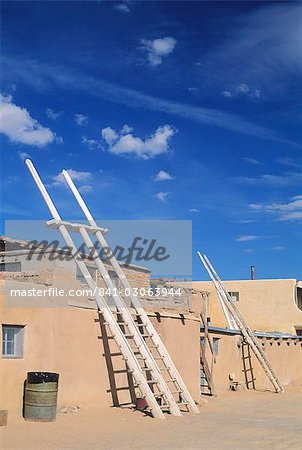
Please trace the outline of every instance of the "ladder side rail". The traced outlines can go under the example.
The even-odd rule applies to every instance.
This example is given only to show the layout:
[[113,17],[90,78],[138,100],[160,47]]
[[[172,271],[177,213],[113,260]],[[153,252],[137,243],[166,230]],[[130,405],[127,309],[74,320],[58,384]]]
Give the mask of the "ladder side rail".
[[[263,352],[255,342],[256,338],[253,335],[251,336],[240,319],[237,318],[236,320],[238,328],[247,341],[250,345],[255,355],[269,379],[272,383],[276,391],[279,392],[282,388],[270,364],[267,359],[265,354]],[[230,312],[233,312],[227,300],[226,300],[226,305],[229,309]]]
[[[106,320],[109,324],[110,330],[114,336],[119,347],[126,360],[127,365],[132,372],[134,378],[142,394],[144,395],[154,417],[161,419],[166,419],[146,380],[139,364],[126,338],[123,334],[104,298],[96,292],[96,300],[98,307]],[[77,257],[77,248],[70,235],[65,225],[59,226],[59,230],[67,245],[71,249],[71,253],[75,256],[75,260],[87,283],[90,289],[94,290],[96,286],[84,262]],[[40,178],[32,162],[27,159],[26,163],[47,205],[55,220],[61,221],[60,216],[56,208]]]
[[214,277],[211,271],[203,257],[200,252],[197,252],[198,255],[200,259],[212,281],[216,289],[218,296],[220,302],[226,319],[228,324],[228,328],[231,329],[237,329],[232,325],[231,318],[232,318],[236,326],[237,324],[235,318],[234,318],[232,313],[225,303],[221,289]]
[[214,388],[212,376],[210,368],[205,355],[205,352],[202,348],[201,360],[206,378],[210,392],[213,396],[214,392]]
[[[209,336],[209,334],[207,331],[206,335],[207,333],[207,340],[212,354],[214,354],[214,351],[212,342]],[[205,331],[207,329],[207,325],[206,320],[204,316],[203,312],[200,313],[201,317],[204,328]]]
[[204,255],[206,262],[209,263],[209,266],[212,271],[217,279],[217,282],[220,288],[220,290],[224,297],[224,301],[226,302],[226,306],[230,306],[233,316],[237,317],[237,322],[240,321],[242,326],[246,329],[246,333],[247,333],[254,344],[258,349],[259,352],[262,356],[273,375],[277,380],[281,388],[282,388],[281,384],[280,384],[272,366],[269,360],[260,345],[258,341],[250,327],[246,323],[242,315],[239,310],[235,305],[233,301],[228,293],[224,287],[221,280],[206,256]]
[[[115,295],[111,295],[111,297],[128,327],[129,331],[133,334],[135,343],[140,346],[140,353],[147,360],[152,371],[152,377],[158,381],[158,386],[165,396],[169,404],[170,413],[181,417],[181,413],[173,396],[170,390],[163,379],[162,374],[152,354],[133,319],[124,301],[117,291]],[[85,228],[80,228],[79,230],[82,237],[94,260],[96,265],[102,276],[107,288],[113,293],[115,287],[103,262],[98,256],[97,252],[89,235]]]
[[204,327],[204,345],[202,346],[201,353],[202,365],[203,363],[204,370],[207,380],[209,389],[211,394],[214,395],[214,386],[212,374],[212,370],[211,370],[206,357],[206,343],[208,343],[210,349],[212,362],[214,358],[214,356],[215,358],[213,345],[209,335],[207,322],[206,317],[204,314],[204,310],[203,312],[201,308],[201,317]]
[[244,318],[237,307],[235,305],[228,292],[225,288],[222,282],[222,281],[216,271],[206,255],[204,254],[203,256],[208,266],[212,272],[221,288],[224,292],[226,297],[227,297],[227,301],[231,304],[236,314],[240,319],[246,328],[250,330],[249,326],[246,323]]
[[226,307],[218,289],[217,288],[216,283],[213,276],[210,272],[206,267],[205,265],[204,258],[199,251],[197,253],[201,261],[205,267],[209,275],[213,282],[217,292],[219,301],[223,311],[229,329],[237,329],[233,327],[235,325],[232,320],[233,319],[232,315],[230,315]]
[[[138,298],[134,293],[131,286],[121,268],[117,260],[112,253],[109,257],[110,262],[125,290],[129,292],[129,297],[134,307],[144,323],[146,323],[146,328],[149,334],[152,335],[151,339],[158,347],[157,349],[159,353],[163,358],[164,365],[170,368],[169,372],[172,377],[176,378],[179,386],[182,390],[182,395],[188,403],[188,407],[192,412],[199,413],[199,410],[174,364],[171,357],[148,316],[142,307]],[[89,223],[93,226],[97,225],[80,194],[67,171],[63,169],[62,173],[67,183],[79,204]],[[103,248],[110,248],[103,234],[98,230],[95,235]]]
[[277,392],[283,391],[283,388],[276,375],[267,357],[260,346],[255,337],[252,331],[241,318],[242,317],[229,295],[225,290],[221,281],[217,274],[215,275],[219,281],[217,282],[211,272],[211,270],[206,261],[202,257],[201,259],[205,267],[208,272],[214,283],[218,288],[221,294],[226,306],[235,319],[239,329],[246,339],[251,346],[258,360],[274,387]]

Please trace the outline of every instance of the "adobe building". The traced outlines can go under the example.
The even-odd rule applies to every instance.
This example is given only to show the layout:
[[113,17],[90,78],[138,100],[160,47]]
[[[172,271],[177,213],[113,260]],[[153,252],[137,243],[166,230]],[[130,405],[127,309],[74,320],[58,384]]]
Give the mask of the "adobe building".
[[[248,325],[254,331],[260,342],[283,386],[302,386],[302,282],[295,279],[280,279],[258,280],[252,279],[250,280],[241,280],[223,281],[224,286]],[[207,356],[213,371],[213,379],[216,392],[227,389],[231,386],[253,389],[271,389],[271,385],[264,372],[254,355],[244,344],[240,330],[229,330],[214,284],[210,281],[197,281],[189,284],[196,291],[202,293],[200,297],[201,301],[194,301],[193,308],[196,314],[200,313],[202,307],[206,313],[208,330],[214,345],[214,356],[207,348]],[[207,393],[208,391],[204,373],[201,366],[201,391]],[[189,283],[179,282],[170,282],[175,285],[185,287]],[[204,345],[204,329],[201,325],[201,344]]]
[[[28,250],[26,241],[19,241],[8,238],[2,238],[2,243],[10,243],[0,254],[1,268],[0,292],[1,342],[2,354],[0,362],[0,408],[21,414],[23,403],[23,386],[28,372],[59,372],[59,385],[58,408],[65,406],[75,406],[84,407],[92,405],[119,406],[133,402],[133,391],[125,363],[114,340],[110,338],[102,325],[94,299],[83,290],[83,279],[77,274],[76,267],[58,259],[50,261],[46,252],[41,261],[37,261],[38,251],[28,260]],[[158,299],[156,305],[152,298],[145,297],[144,307],[167,348],[176,366],[194,399],[198,401],[200,396],[199,375],[199,338],[200,322],[199,317],[189,311],[187,294],[184,303],[179,302],[168,309],[161,306],[170,304],[163,299]],[[131,265],[124,268],[124,272],[132,286],[138,288],[150,288],[150,271],[145,268]],[[57,292],[61,290],[65,293],[71,291],[84,293],[80,297],[71,295],[58,296]],[[96,271],[91,261],[91,272],[101,286]],[[34,290],[43,294],[34,297],[28,294]]]
[[[0,362],[0,382],[2,387],[0,397],[0,408],[21,414],[23,398],[23,384],[28,372],[37,371],[59,372],[59,388],[58,407],[67,406],[87,407],[91,405],[119,406],[133,402],[133,391],[125,363],[119,352],[115,341],[108,336],[102,325],[93,297],[83,289],[84,281],[77,271],[74,263],[58,259],[50,260],[47,250],[42,248],[42,259],[36,261],[41,248],[28,259],[28,243],[5,237],[0,240],[2,247],[0,254],[0,313],[2,330],[1,337],[2,356]],[[244,343],[240,331],[228,329],[214,286],[211,282],[177,282],[172,279],[150,280],[150,271],[143,267],[130,265],[122,268],[132,287],[141,288],[147,291],[158,286],[182,286],[182,296],[171,299],[143,295],[142,304],[163,341],[194,400],[199,403],[200,394],[209,393],[201,357],[204,344],[204,328],[200,319],[201,310],[206,311],[208,330],[213,343],[214,352],[205,351],[212,373],[216,393],[229,389],[273,389],[259,363]],[[302,338],[301,283],[294,280],[244,280],[223,282],[225,286],[249,325],[255,332],[276,373],[284,387],[302,385]],[[85,261],[91,267],[90,272],[100,287],[104,286],[92,261]],[[83,292],[80,297],[72,294],[57,296],[55,290]],[[43,296],[28,296],[30,289],[44,292]],[[15,295],[24,291],[27,295]]]

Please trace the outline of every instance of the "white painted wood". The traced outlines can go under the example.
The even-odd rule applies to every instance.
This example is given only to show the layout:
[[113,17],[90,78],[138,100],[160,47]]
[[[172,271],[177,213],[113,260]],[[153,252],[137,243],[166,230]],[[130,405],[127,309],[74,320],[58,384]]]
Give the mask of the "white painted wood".
[[[181,396],[183,401],[187,403],[188,407],[192,412],[199,413],[199,410],[174,364],[166,348],[141,304],[139,298],[134,295],[132,288],[114,255],[110,255],[110,262],[120,281],[124,288],[130,293],[129,297],[133,306],[141,319],[146,325],[147,332],[151,335],[151,339],[153,343],[157,348],[159,354],[163,359],[165,367],[169,367],[169,374],[171,375],[171,379],[175,379],[176,387],[182,390]],[[67,183],[79,204],[90,225],[94,227],[97,225],[93,218],[84,201],[72,180],[67,171],[64,170],[62,173]],[[95,235],[103,248],[110,248],[104,236],[101,232],[96,232]],[[157,365],[157,369],[160,374],[160,370]]]
[[[141,367],[132,350],[127,339],[122,332],[104,298],[96,291],[96,300],[98,307],[104,318],[109,325],[111,333],[115,336],[115,339],[126,361],[128,368],[132,373],[134,379],[141,393],[146,399],[152,415],[159,419],[166,419],[156,399],[153,394],[141,368]],[[70,249],[80,270],[85,278],[89,288],[92,290],[96,289],[96,284],[92,278],[85,264],[77,255],[77,248],[64,224],[60,225],[59,229],[66,243]],[[50,211],[56,220],[60,220],[60,217],[35,168],[31,161],[27,163],[27,164],[32,175]]]
[[[228,325],[228,328],[234,330],[238,328],[235,321],[234,320],[233,316],[230,314],[229,313],[224,303],[224,301],[220,292],[217,286],[215,285],[217,284],[214,278],[209,274],[215,286],[218,296],[219,301],[226,320]],[[200,252],[198,250],[197,253],[200,259],[204,266],[204,259]]]
[[246,323],[242,315],[234,303],[227,291],[224,287],[222,282],[214,268],[205,254],[200,258],[203,264],[214,284],[231,316],[232,316],[238,328],[252,349],[261,366],[274,387],[275,391],[278,393],[283,392],[283,388],[274,371],[267,357],[262,348],[259,344],[253,332]]
[[[144,357],[150,371],[152,371],[152,378],[158,382],[158,388],[165,395],[164,403],[168,405],[171,414],[181,416],[181,413],[174,398],[164,380],[156,362],[155,361],[148,347],[146,342],[134,321],[124,301],[117,291],[117,295],[112,295],[111,297],[123,319],[123,323],[127,324],[128,329],[133,336],[136,345],[140,346],[140,354]],[[97,252],[94,247],[92,241],[85,228],[80,228],[79,230],[82,237],[92,256],[97,267],[102,276],[108,290],[112,293],[116,291],[115,287],[103,262],[98,256]]]

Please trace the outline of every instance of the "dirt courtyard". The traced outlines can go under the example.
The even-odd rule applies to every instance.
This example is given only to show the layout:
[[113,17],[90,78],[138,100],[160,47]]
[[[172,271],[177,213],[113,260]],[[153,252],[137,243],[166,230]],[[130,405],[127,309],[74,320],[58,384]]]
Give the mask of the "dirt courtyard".
[[281,449],[300,450],[302,438],[302,390],[287,389],[285,393],[280,395],[269,392],[224,392],[216,398],[207,398],[208,402],[200,407],[200,415],[186,413],[180,418],[169,416],[163,422],[144,416],[141,412],[114,408],[107,409],[93,408],[82,408],[76,413],[59,414],[55,423],[41,423],[27,422],[18,417],[9,415],[8,426],[0,428],[0,446],[2,450],[40,450],[133,449],[207,449],[247,449],[268,450]]

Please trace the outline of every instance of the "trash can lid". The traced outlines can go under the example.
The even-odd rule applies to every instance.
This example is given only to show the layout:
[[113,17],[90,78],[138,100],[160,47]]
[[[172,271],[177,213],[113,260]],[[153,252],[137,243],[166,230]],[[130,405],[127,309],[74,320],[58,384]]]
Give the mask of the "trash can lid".
[[28,372],[27,375],[27,382],[30,384],[34,384],[52,382],[58,382],[59,377],[59,373],[47,372]]

